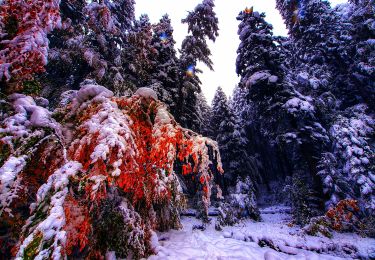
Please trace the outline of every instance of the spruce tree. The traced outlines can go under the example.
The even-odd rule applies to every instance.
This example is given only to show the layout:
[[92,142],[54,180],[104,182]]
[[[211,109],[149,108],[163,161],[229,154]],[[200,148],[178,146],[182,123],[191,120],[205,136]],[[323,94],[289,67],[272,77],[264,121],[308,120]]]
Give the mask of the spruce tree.
[[338,98],[343,100],[341,105],[346,106],[354,104],[361,98],[358,89],[348,86],[347,73],[349,68],[354,61],[353,59],[355,51],[351,42],[350,29],[349,23],[342,21],[337,13],[330,6],[329,1],[319,0],[295,0],[291,1],[281,0],[277,0],[277,6],[289,30],[290,40],[294,46],[292,54],[293,65],[290,69],[288,76],[294,81],[293,85],[298,85],[298,90],[303,92],[306,95],[318,96],[332,93]]
[[160,19],[159,23],[153,26],[153,34],[152,45],[155,49],[157,53],[156,58],[156,64],[151,76],[151,83],[153,87],[157,92],[160,99],[168,105],[172,114],[176,115],[178,104],[178,97],[179,91],[178,87],[179,81],[179,72],[178,59],[176,55],[175,45],[175,41],[173,37],[173,30],[169,16],[166,14]]
[[354,47],[353,61],[351,64],[348,75],[348,80],[350,83],[349,88],[358,89],[360,94],[373,112],[374,111],[375,97],[375,50],[375,43],[373,39],[375,38],[375,0],[353,0],[350,9],[349,14],[342,16],[343,22],[347,22],[348,17],[352,26],[351,27],[352,46]]
[[131,50],[128,54],[129,63],[129,67],[134,77],[133,79],[135,84],[138,88],[150,85],[152,81],[151,80],[151,74],[154,70],[156,65],[156,58],[157,52],[152,43],[153,35],[152,26],[150,22],[149,18],[147,14],[142,14],[138,20],[136,20],[134,26],[131,31],[129,37],[129,41],[131,45]]
[[[50,42],[49,63],[46,69],[48,73],[41,75],[40,82],[44,88],[43,95],[51,99],[53,104],[58,98],[61,92],[71,89],[78,89],[81,82],[88,78],[94,79],[101,84],[105,85],[117,94],[125,94],[133,91],[135,87],[131,87],[127,83],[129,76],[128,61],[124,54],[129,52],[129,43],[128,39],[130,27],[133,23],[134,13],[134,2],[118,0],[114,1],[93,1],[89,3],[82,1],[70,1],[62,0],[60,7],[63,25],[60,30],[55,30],[49,38]],[[123,14],[120,13],[118,7],[122,10],[128,10]]]
[[[316,113],[314,99],[299,92],[295,87],[294,83],[288,76],[287,66],[281,60],[285,53],[276,43],[279,39],[272,35],[272,26],[265,21],[265,15],[257,12],[241,12],[237,19],[241,21],[239,28],[239,34],[241,41],[238,51],[237,66],[237,73],[241,76],[240,87],[246,87],[248,102],[246,118],[248,135],[253,150],[259,151],[262,158],[270,156],[276,159],[272,161],[262,160],[266,170],[263,174],[267,186],[272,182],[283,182],[286,176],[292,174],[295,180],[306,185],[309,196],[307,204],[313,209],[322,209],[319,198],[319,189],[316,185],[316,174],[315,167],[319,160],[313,158],[319,158],[320,153],[327,146],[329,141],[326,130],[320,125]],[[302,214],[303,208],[295,207],[297,214]]]
[[208,137],[213,138],[213,127],[211,124],[211,120],[210,122],[213,113],[212,109],[208,104],[203,92],[202,92],[198,94],[197,99],[198,103],[197,108],[198,106],[198,112],[201,116],[202,119],[201,124],[199,128],[201,129],[201,134]]
[[224,92],[221,87],[218,87],[216,91],[211,105],[212,109],[212,116],[210,121],[210,125],[212,126],[213,131],[212,135],[214,139],[216,139],[219,133],[219,129],[220,125],[228,115],[228,109],[227,98]]
[[211,125],[213,129],[214,137],[218,142],[223,164],[223,168],[226,173],[221,183],[226,193],[228,187],[236,185],[236,181],[240,179],[244,180],[246,177],[250,177],[251,181],[255,182],[259,182],[259,177],[256,164],[254,158],[248,156],[246,149],[247,141],[241,130],[238,120],[229,104],[225,94],[220,87],[216,91],[212,106],[212,116],[210,125]]
[[210,57],[211,53],[207,44],[207,39],[215,41],[218,34],[218,19],[213,9],[214,7],[214,0],[203,0],[203,2],[195,7],[194,11],[189,12],[188,16],[181,22],[188,24],[188,33],[190,33],[184,40],[180,52],[181,52],[180,61],[180,102],[179,100],[180,110],[178,113],[181,124],[196,131],[200,131],[199,126],[202,121],[202,116],[198,114],[197,101],[197,95],[201,92],[200,81],[197,74],[201,72],[200,70],[196,68],[199,61],[204,63],[211,69],[213,69]]

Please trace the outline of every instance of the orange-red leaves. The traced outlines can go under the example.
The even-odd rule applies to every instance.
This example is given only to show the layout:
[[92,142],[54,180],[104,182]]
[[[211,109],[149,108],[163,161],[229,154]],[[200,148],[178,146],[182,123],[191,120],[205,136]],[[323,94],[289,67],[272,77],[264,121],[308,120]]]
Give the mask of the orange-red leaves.
[[336,230],[341,230],[344,222],[349,222],[353,219],[354,213],[359,211],[358,203],[356,200],[350,199],[346,199],[338,202],[336,206],[332,208],[327,211],[326,215],[332,222],[333,228]]
[[67,233],[66,250],[66,254],[70,255],[72,251],[75,247],[82,251],[89,242],[89,235],[91,231],[91,225],[88,212],[86,207],[79,205],[81,204],[70,195],[68,195],[65,200],[64,205],[64,210],[66,218],[66,224],[65,229]]

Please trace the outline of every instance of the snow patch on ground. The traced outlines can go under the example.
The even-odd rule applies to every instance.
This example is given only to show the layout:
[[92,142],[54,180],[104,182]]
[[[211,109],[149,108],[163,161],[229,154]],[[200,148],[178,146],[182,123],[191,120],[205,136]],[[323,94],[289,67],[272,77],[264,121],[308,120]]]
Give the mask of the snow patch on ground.
[[290,213],[290,208],[284,206],[261,209],[262,222],[256,222],[249,220],[244,221],[233,227],[224,227],[222,231],[218,231],[214,230],[215,217],[204,231],[198,230],[192,230],[193,226],[201,224],[200,220],[193,217],[182,217],[183,230],[172,230],[168,232],[158,234],[159,240],[159,246],[156,247],[156,254],[150,257],[151,260],[163,259],[332,259],[357,258],[370,259],[375,256],[375,239],[363,238],[353,234],[343,234],[335,233],[333,239],[329,239],[324,237],[315,237],[306,235],[297,227],[290,227],[285,225],[291,221]]

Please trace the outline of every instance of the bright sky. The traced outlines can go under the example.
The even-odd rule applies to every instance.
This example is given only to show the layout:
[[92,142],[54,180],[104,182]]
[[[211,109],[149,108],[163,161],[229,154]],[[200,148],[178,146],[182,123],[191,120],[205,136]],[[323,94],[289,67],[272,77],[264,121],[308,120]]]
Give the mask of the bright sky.
[[[275,6],[275,0],[215,0],[215,10],[219,20],[219,36],[215,43],[208,43],[212,53],[212,58],[214,65],[214,71],[210,71],[207,67],[202,64],[198,66],[204,71],[199,76],[202,82],[202,90],[210,104],[218,86],[221,86],[227,95],[232,95],[232,91],[239,80],[235,72],[236,51],[239,45],[239,41],[237,33],[238,27],[238,22],[236,19],[238,13],[248,7],[254,6],[254,11],[265,12],[267,21],[273,25],[275,35],[287,35],[287,31],[282,19]],[[172,21],[172,25],[174,28],[174,37],[176,41],[176,47],[179,48],[183,39],[187,34],[187,26],[180,23],[181,19],[186,17],[189,10],[193,10],[196,5],[203,0],[136,0],[136,16],[138,17],[144,13],[148,14],[152,23],[157,23],[164,13],[168,13]],[[346,2],[346,0],[329,0],[334,5]]]

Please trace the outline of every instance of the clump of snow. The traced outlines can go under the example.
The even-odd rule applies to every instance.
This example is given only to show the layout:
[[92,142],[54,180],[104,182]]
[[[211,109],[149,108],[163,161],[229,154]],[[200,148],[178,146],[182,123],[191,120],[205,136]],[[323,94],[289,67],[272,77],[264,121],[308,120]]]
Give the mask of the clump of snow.
[[141,97],[143,97],[147,99],[149,99],[151,98],[155,100],[158,100],[156,92],[153,89],[145,87],[142,87],[138,89],[135,93],[135,95],[137,95]]
[[[14,110],[19,113],[16,117],[12,117],[15,119],[15,124],[20,124],[24,123],[27,125],[34,127],[45,127],[58,128],[55,121],[51,117],[51,112],[45,108],[37,105],[33,98],[29,96],[27,96],[20,94],[11,94],[8,98],[12,103]],[[27,116],[30,115],[30,118]]]
[[[45,108],[37,105],[35,101],[32,97],[19,94],[13,94],[8,97],[9,103],[12,107],[15,113],[5,118],[2,122],[2,126],[0,129],[0,134],[2,134],[0,138],[1,142],[8,145],[12,153],[16,152],[15,149],[22,150],[29,140],[40,140],[44,137],[46,133],[42,128],[49,128],[53,129],[56,136],[61,136],[60,126],[51,116],[51,112]],[[15,145],[15,140],[17,140],[17,145]]]
[[108,251],[105,256],[105,259],[108,260],[114,260],[118,259],[116,257],[116,252],[114,251]]
[[86,101],[95,97],[100,96],[109,98],[113,96],[113,92],[102,86],[93,84],[88,84],[82,86],[77,93],[77,94],[76,98],[79,103],[82,103]]
[[[81,130],[88,133],[82,138],[75,140],[72,145],[76,147],[74,157],[79,157],[79,154],[84,150],[87,143],[94,143],[95,147],[90,155],[91,160],[91,164],[95,164],[99,160],[106,160],[111,151],[117,147],[116,158],[111,165],[113,169],[111,175],[115,177],[119,176],[121,171],[120,167],[127,163],[122,158],[127,158],[130,160],[134,160],[137,149],[130,126],[132,123],[131,119],[118,108],[116,103],[106,99],[106,102],[101,102],[99,111],[95,114],[80,127]],[[94,179],[95,184],[94,188],[99,186],[98,181],[104,181],[101,179]],[[92,194],[93,196],[97,189],[93,189]],[[133,161],[133,165],[137,164]]]
[[[262,81],[270,78],[271,76],[271,74],[269,72],[265,71],[259,71],[250,76],[249,78],[246,82],[246,87],[250,87],[254,85],[260,81]],[[275,80],[275,78],[272,78],[272,80]]]
[[6,213],[11,214],[11,210],[8,208],[13,200],[13,199],[17,197],[17,190],[20,184],[20,179],[18,175],[26,165],[26,156],[17,157],[11,156],[3,165],[0,169],[0,216],[2,215],[3,211],[8,212]]
[[300,112],[313,113],[314,111],[314,106],[307,100],[302,99],[298,97],[294,97],[290,99],[283,105],[284,109],[285,107],[289,113],[294,114]]
[[41,107],[47,108],[49,104],[49,102],[46,98],[40,97],[35,97],[34,99],[37,105]]
[[64,108],[65,107],[75,98],[76,98],[78,90],[69,90],[67,91],[66,91],[61,94],[59,103],[58,107]]
[[[42,236],[40,242],[37,246],[37,251],[36,259],[42,259],[51,257],[53,259],[60,259],[63,255],[63,250],[66,240],[66,233],[63,229],[66,220],[63,206],[68,190],[69,178],[76,175],[82,166],[80,163],[74,161],[70,161],[57,170],[49,177],[47,182],[40,187],[37,193],[37,201],[30,207],[33,214],[28,220],[23,229],[27,236],[20,246],[18,253],[17,251],[16,259],[23,259],[25,250],[38,236]],[[34,221],[38,221],[36,217],[39,210],[48,210],[47,217],[36,225],[33,225]],[[40,209],[39,205],[45,203],[45,199],[47,196],[51,196],[49,205],[46,205]]]
[[151,245],[151,249],[155,252],[157,252],[158,247],[160,246],[157,234],[153,231],[151,233],[150,243]]

